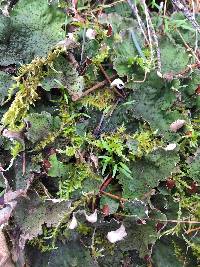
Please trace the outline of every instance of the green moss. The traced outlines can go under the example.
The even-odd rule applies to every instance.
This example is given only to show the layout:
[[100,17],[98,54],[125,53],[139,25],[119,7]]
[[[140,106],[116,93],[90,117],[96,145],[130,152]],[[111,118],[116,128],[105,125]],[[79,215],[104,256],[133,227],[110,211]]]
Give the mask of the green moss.
[[12,147],[11,145],[11,150],[10,152],[13,158],[16,158],[19,153],[23,151],[24,151],[25,147],[24,144],[18,141],[14,140],[13,143]]
[[87,226],[88,225],[82,224],[84,223],[79,223],[78,227],[77,228],[78,233],[80,233],[81,235],[85,235],[88,236],[86,235],[91,234],[92,230],[92,228]]
[[87,164],[76,164],[74,167],[74,164],[69,164],[67,165],[66,166],[66,170],[65,175],[64,175],[62,180],[60,180],[59,185],[59,190],[58,194],[59,198],[64,199],[69,199],[73,192],[82,188],[83,181],[87,179],[92,181],[94,178],[94,180],[98,179],[98,176],[92,171],[91,167]]
[[38,91],[38,87],[41,81],[45,74],[44,67],[50,67],[54,60],[63,52],[63,48],[59,47],[51,51],[46,58],[36,58],[29,64],[21,66],[19,70],[19,75],[15,79],[17,83],[18,91],[15,96],[15,98],[8,110],[4,115],[2,119],[2,123],[7,127],[12,130],[18,130],[23,128],[24,124],[23,119],[26,117],[31,105],[33,105],[35,101],[39,99]]
[[102,90],[92,93],[94,94],[90,94],[79,101],[81,102],[83,106],[88,107],[95,108],[101,111],[105,109],[109,106],[114,103],[115,97],[114,93],[113,92],[110,88],[107,88]]

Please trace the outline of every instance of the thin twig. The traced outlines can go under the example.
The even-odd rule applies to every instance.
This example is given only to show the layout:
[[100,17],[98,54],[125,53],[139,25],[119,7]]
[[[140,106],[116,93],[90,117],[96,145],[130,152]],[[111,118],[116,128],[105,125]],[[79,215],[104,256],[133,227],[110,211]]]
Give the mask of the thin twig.
[[134,83],[141,83],[145,82],[147,75],[147,71],[145,69],[145,72],[143,80],[133,80]]
[[200,230],[200,227],[196,227],[198,228],[193,228],[186,231],[186,234],[190,234],[191,232],[198,231]]
[[26,172],[26,157],[25,152],[23,152],[22,157],[22,175],[24,176]]
[[143,5],[146,19],[146,23],[148,36],[149,40],[149,45],[151,53],[150,63],[151,62],[153,61],[153,53],[152,40],[150,26],[149,27],[150,17],[148,11],[147,4],[146,6],[145,0],[141,0],[141,1]]
[[[151,18],[149,14],[148,8],[146,4],[145,0],[141,0],[143,4],[145,12],[146,20],[147,24],[147,28],[149,37],[150,44],[151,44],[152,40],[151,35],[152,34],[154,41],[155,47],[156,45],[157,62],[158,71],[161,73],[161,58],[159,45],[157,36],[152,22]],[[153,53],[152,48],[150,45],[151,52],[152,53],[151,57],[151,61],[152,61]]]
[[[190,224],[200,224],[200,222],[198,221],[181,220],[168,220],[156,219],[148,217],[144,217],[146,218],[143,218],[143,220],[150,221],[162,222],[167,223],[174,223],[181,224],[179,223],[187,224],[185,223]],[[118,215],[122,217],[135,217],[135,215],[129,215],[121,213],[115,213],[115,215]],[[124,201],[129,201],[125,199]],[[115,199],[117,199],[116,197]]]
[[106,72],[101,64],[100,63],[99,67],[101,71],[104,75],[106,79],[108,82],[109,83],[111,84],[111,82],[110,78]]
[[145,40],[149,46],[149,41],[145,33],[145,29],[144,31],[145,28],[144,23],[142,21],[140,15],[139,17],[139,13],[137,7],[135,3],[134,4],[130,1],[132,0],[127,0],[127,2],[131,9],[134,16],[137,18],[138,24],[143,35]]
[[196,51],[192,51],[194,50],[187,44],[182,35],[180,31],[178,29],[176,30],[179,35],[181,38],[184,44],[188,51],[190,51],[198,62],[200,63],[200,61],[198,57],[195,52]]
[[[111,82],[110,78],[106,72],[101,64],[99,66],[101,71],[105,77],[109,84],[111,84]],[[110,88],[117,94],[121,97],[124,98],[124,96],[114,87]]]
[[[82,93],[82,95],[78,96],[75,98],[73,98],[73,101],[77,101],[81,98],[100,88],[106,85],[107,83],[108,85],[108,81],[106,80],[103,81],[98,83],[93,86]],[[113,75],[110,79],[112,80],[113,79],[117,77],[117,75]]]
[[181,223],[196,224],[200,224],[200,222],[198,221],[194,221],[180,220],[159,220],[157,221],[164,222],[177,223]]
[[[195,33],[195,47],[194,52],[196,53],[198,46],[198,32],[196,28]],[[195,17],[195,4],[193,0],[192,0],[192,4],[193,16],[194,20],[196,20]]]
[[122,98],[124,99],[126,97],[124,96],[114,87],[112,87],[112,90]]
[[120,201],[125,202],[129,201],[129,200],[116,195],[114,195],[110,193],[104,191],[100,191],[101,194],[108,196],[113,199],[119,200]]
[[167,0],[165,0],[164,5],[163,15],[165,18],[166,14],[167,4]]
[[182,76],[184,75],[188,73],[188,72],[192,70],[200,67],[200,63],[198,62],[199,63],[195,63],[187,66],[186,69],[185,69],[182,71],[178,73],[173,75],[173,77],[180,78],[184,77]]
[[185,74],[186,75],[189,72],[193,70],[193,69],[200,68],[200,63],[198,62],[187,66],[186,69],[185,69],[178,73],[165,73],[162,77],[167,80],[170,81],[174,78],[183,78]]

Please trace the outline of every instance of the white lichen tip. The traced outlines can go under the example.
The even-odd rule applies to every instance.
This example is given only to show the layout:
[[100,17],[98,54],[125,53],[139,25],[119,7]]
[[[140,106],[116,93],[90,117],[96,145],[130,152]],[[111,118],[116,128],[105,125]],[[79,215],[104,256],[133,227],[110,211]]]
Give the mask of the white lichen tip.
[[95,210],[94,213],[90,214],[92,215],[87,215],[85,211],[85,214],[86,220],[91,223],[93,223],[97,222],[97,210]]
[[128,236],[127,235],[124,225],[122,224],[119,229],[116,229],[118,230],[108,232],[107,237],[107,238],[111,243],[115,243],[124,239],[124,237]]
[[185,125],[186,121],[185,120],[181,120],[179,119],[175,121],[170,125],[170,129],[172,132],[176,132]]
[[171,151],[175,149],[176,148],[176,144],[174,143],[170,143],[172,144],[168,144],[164,149],[166,151]]
[[76,228],[78,225],[78,223],[76,218],[73,212],[73,216],[71,221],[68,226],[68,228],[72,230]]
[[86,37],[91,40],[94,39],[95,39],[96,35],[96,31],[90,28],[88,29],[87,29],[86,33]]
[[115,87],[115,86],[119,89],[123,89],[124,87],[124,82],[120,79],[119,78],[115,79],[111,84],[111,87]]

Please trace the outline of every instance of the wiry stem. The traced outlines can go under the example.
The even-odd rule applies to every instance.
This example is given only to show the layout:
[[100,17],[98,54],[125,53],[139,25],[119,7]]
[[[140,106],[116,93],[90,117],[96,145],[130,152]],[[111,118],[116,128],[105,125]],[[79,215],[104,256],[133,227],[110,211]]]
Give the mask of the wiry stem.
[[136,4],[133,4],[131,0],[127,0],[127,2],[131,9],[135,17],[137,18],[138,24],[143,35],[145,39],[145,40],[149,46],[149,41],[145,33],[145,29],[144,31],[145,27],[144,24],[141,19],[139,15],[138,10]]
[[[147,26],[148,33],[149,37],[150,44],[152,45],[152,39],[153,36],[154,43],[156,47],[157,60],[157,64],[158,70],[161,74],[161,59],[159,45],[158,40],[153,24],[150,16],[148,10],[145,0],[141,0],[142,4],[143,4],[146,18]],[[151,56],[153,56],[153,53],[152,48],[150,45],[151,52]],[[152,37],[150,36],[152,35]]]

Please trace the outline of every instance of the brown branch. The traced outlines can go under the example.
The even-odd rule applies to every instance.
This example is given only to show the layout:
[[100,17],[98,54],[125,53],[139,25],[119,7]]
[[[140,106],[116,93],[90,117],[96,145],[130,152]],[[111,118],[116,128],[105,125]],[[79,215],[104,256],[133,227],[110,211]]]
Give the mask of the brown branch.
[[198,62],[187,66],[186,69],[177,74],[177,76],[181,77],[179,76],[181,75],[182,76],[186,74],[193,69],[198,68],[200,67],[200,63]]
[[186,231],[186,234],[190,234],[191,232],[198,231],[200,230],[200,227],[196,227],[198,228],[193,228]]
[[110,78],[106,72],[101,64],[100,63],[99,67],[101,71],[104,75],[106,79],[108,82],[109,83],[111,84],[111,82]]
[[[111,82],[110,78],[106,72],[101,64],[100,63],[99,67],[101,71],[105,77],[109,84],[111,84]],[[114,87],[112,87],[112,90],[121,97],[124,98],[124,96]]]
[[127,202],[129,200],[127,199],[119,197],[121,196],[114,195],[110,193],[104,191],[100,191],[100,193],[109,197],[113,199],[115,199],[123,202]]
[[107,83],[108,85],[108,81],[106,80],[103,81],[98,83],[93,86],[85,91],[83,93],[81,97],[85,96],[94,91],[97,89],[98,89],[106,85]]
[[184,76],[185,75],[192,70],[198,68],[200,68],[200,63],[198,62],[195,63],[187,66],[186,69],[185,69],[180,72],[175,74],[173,73],[165,73],[163,76],[164,79],[168,80],[172,80],[174,78],[183,78]]
[[[77,101],[81,98],[100,88],[101,88],[107,84],[108,84],[108,81],[106,80],[103,81],[98,83],[93,86],[82,93],[82,95],[74,97],[72,97],[72,99],[73,101]],[[113,79],[117,77],[117,75],[113,75],[110,79],[112,80]]]
[[117,94],[124,99],[126,97],[124,96],[114,87],[112,87],[112,90]]

